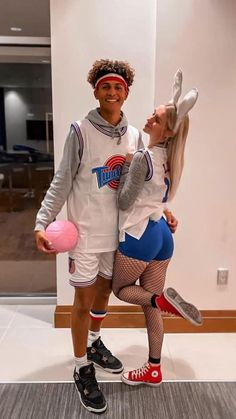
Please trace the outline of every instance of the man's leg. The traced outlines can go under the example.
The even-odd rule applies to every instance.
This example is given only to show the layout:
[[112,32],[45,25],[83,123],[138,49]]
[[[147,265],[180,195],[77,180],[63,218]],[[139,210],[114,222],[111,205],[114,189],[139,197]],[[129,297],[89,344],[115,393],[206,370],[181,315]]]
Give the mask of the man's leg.
[[87,341],[88,332],[90,319],[90,311],[94,301],[96,292],[96,283],[91,286],[82,288],[75,287],[75,291],[74,302],[71,317],[71,330],[74,350],[74,354],[76,358],[80,358],[86,355]]
[[95,375],[95,370],[93,364],[87,361],[87,343],[88,329],[90,318],[90,310],[95,296],[96,288],[95,283],[92,286],[83,288],[75,288],[75,295],[71,318],[71,328],[74,351],[76,366],[74,373],[74,380],[82,405],[89,411],[97,413],[101,413],[105,411],[107,407],[105,399],[97,383]]
[[101,327],[102,321],[105,316],[99,316],[99,315],[96,317],[92,315],[93,311],[95,313],[106,313],[107,311],[108,303],[109,299],[112,289],[112,283],[111,279],[107,279],[100,276],[97,276],[96,287],[96,289],[94,301],[92,305],[92,309],[90,325],[90,330],[94,332],[99,332]]
[[115,357],[106,347],[103,343],[100,337],[100,330],[102,322],[106,314],[110,294],[112,290],[111,283],[111,279],[106,279],[98,275],[96,283],[96,292],[90,315],[91,317],[87,351],[88,359],[95,363],[98,366],[102,368],[106,371],[112,373],[119,373],[123,371],[123,366],[120,360]]

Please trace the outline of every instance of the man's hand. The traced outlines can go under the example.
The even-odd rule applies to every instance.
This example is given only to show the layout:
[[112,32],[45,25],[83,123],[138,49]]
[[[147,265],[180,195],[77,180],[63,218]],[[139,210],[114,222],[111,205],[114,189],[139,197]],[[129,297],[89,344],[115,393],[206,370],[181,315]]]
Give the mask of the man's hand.
[[174,216],[171,211],[167,210],[165,210],[164,213],[165,214],[167,223],[172,233],[174,234],[176,230],[178,225],[178,221]]
[[35,235],[36,245],[38,250],[44,253],[51,254],[55,254],[57,253],[55,249],[53,248],[52,243],[48,240],[46,236],[45,231],[35,231]]

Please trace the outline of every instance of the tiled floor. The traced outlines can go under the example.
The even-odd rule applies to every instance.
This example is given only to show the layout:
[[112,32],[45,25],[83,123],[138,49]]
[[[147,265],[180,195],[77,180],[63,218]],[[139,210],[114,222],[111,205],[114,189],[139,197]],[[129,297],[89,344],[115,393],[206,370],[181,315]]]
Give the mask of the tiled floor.
[[[7,305],[0,305],[0,382],[63,381],[72,381],[73,363],[73,354],[70,329],[55,329],[53,325],[54,305],[23,305],[19,306]],[[192,381],[197,380],[236,381],[236,365],[235,361],[236,345],[236,334],[198,334],[165,334],[162,356],[162,368],[164,380],[183,380]],[[140,367],[147,359],[147,338],[145,329],[103,329],[102,338],[104,342],[123,362],[126,369]],[[120,381],[120,376],[108,374],[98,369],[97,376],[100,381]]]

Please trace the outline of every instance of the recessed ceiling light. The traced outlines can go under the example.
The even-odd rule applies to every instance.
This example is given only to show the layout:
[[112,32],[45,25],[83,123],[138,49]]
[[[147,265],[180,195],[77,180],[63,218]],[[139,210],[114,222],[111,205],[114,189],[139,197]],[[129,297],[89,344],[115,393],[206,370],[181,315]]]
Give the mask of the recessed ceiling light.
[[19,32],[23,30],[22,29],[21,27],[11,27],[10,30],[13,31]]
[[50,63],[50,60],[43,60],[40,62],[45,63]]

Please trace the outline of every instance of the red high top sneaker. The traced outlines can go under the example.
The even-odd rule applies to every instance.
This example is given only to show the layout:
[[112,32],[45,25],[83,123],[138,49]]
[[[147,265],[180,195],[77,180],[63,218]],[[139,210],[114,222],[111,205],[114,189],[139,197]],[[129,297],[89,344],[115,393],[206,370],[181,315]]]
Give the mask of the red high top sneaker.
[[162,313],[166,313],[177,316],[180,316],[195,325],[198,326],[202,325],[202,317],[199,311],[194,305],[187,302],[177,293],[177,291],[172,288],[166,288],[160,296],[156,297],[156,302],[160,309]]
[[153,365],[148,362],[141,367],[141,368],[131,371],[124,373],[123,373],[121,378],[124,383],[135,386],[136,385],[145,384],[151,386],[157,386],[161,384],[162,380],[162,375],[161,371],[160,364]]

